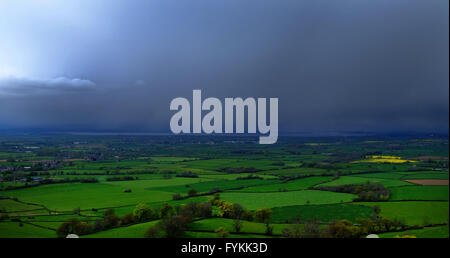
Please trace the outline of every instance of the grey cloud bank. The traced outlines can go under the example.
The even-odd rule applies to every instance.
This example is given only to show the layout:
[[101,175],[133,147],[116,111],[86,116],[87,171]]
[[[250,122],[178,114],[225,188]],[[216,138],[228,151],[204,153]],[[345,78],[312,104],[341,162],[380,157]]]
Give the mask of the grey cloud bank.
[[45,128],[53,130],[88,130],[169,132],[169,122],[173,113],[169,109],[170,100],[179,96],[190,96],[193,89],[202,89],[205,97],[232,97],[279,98],[279,132],[294,132],[370,131],[379,132],[402,131],[433,132],[448,132],[449,103],[448,56],[448,1],[284,1],[84,1],[1,1],[0,40],[0,128]]
[[8,76],[10,77],[0,78],[0,94],[5,95],[17,95],[21,96],[47,94],[59,94],[65,91],[74,91],[94,89],[95,83],[89,80],[75,78],[71,78],[61,77],[44,79],[36,78],[28,78]]

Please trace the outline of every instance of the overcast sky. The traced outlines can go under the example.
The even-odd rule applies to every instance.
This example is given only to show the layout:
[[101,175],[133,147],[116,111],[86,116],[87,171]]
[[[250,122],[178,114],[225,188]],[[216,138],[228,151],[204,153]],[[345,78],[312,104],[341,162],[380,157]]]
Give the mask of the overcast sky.
[[169,110],[170,101],[176,97],[192,98],[192,89],[202,89],[203,97],[279,97],[279,132],[347,132],[356,131],[379,132],[449,132],[449,2],[445,0],[353,0],[331,1],[239,0],[35,0],[1,0],[0,6],[0,128],[41,128],[53,130],[87,130],[168,132],[170,118],[173,112]]

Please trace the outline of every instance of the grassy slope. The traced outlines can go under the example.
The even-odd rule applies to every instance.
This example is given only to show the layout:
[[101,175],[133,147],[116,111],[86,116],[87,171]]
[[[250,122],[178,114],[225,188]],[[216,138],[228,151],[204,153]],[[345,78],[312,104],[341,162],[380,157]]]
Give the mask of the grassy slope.
[[391,189],[391,196],[390,200],[444,200],[449,201],[449,186],[407,186],[405,187],[397,187]]
[[443,225],[445,226],[428,227],[421,229],[409,230],[402,232],[395,232],[380,234],[380,238],[393,238],[397,236],[409,235],[410,236],[415,236],[418,238],[449,238],[449,226],[447,225]]
[[302,205],[281,207],[273,208],[272,219],[273,223],[285,223],[286,221],[293,222],[300,214],[300,219],[304,221],[312,219],[315,219],[322,222],[329,222],[333,220],[346,219],[354,222],[358,218],[367,218],[371,216],[374,210],[370,207],[362,205],[350,204],[329,204],[327,205]]
[[248,193],[226,192],[221,194],[221,199],[233,203],[238,203],[247,209],[252,210],[264,207],[268,208],[297,205],[305,205],[309,200],[309,204],[325,204],[345,202],[351,201],[357,195],[342,193],[338,193],[313,190],[306,190],[302,191],[281,192],[269,193]]
[[417,225],[422,226],[426,222],[433,224],[439,224],[448,223],[449,215],[449,206],[448,202],[441,201],[443,202],[435,201],[437,202],[421,201],[402,201],[398,202],[372,202],[358,203],[361,204],[371,206],[378,205],[381,209],[380,215],[387,218],[392,219],[397,218],[404,219],[407,225]]

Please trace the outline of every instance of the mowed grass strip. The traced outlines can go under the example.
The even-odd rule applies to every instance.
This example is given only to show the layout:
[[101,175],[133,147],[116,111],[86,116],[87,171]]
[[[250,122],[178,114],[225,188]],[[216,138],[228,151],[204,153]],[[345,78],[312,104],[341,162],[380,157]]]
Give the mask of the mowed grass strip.
[[328,204],[323,205],[302,205],[279,207],[272,208],[272,223],[292,223],[299,219],[302,221],[306,221],[314,219],[321,222],[329,222],[336,220],[346,219],[355,222],[357,218],[369,218],[373,213],[373,208],[368,206],[353,204]]
[[345,202],[351,202],[353,198],[357,197],[356,195],[344,193],[338,193],[325,191],[311,190],[305,190],[301,191],[282,192],[266,193],[249,193],[229,192],[221,193],[221,199],[233,203],[237,203],[250,210],[255,210],[264,207],[268,208],[310,204],[325,204]]
[[406,186],[404,187],[398,187],[390,189],[391,195],[390,200],[396,201],[399,200],[444,200],[449,201],[449,186]]
[[380,207],[381,211],[380,215],[389,219],[403,219],[407,225],[414,226],[422,226],[426,224],[441,224],[448,223],[449,215],[449,203],[445,201],[432,201],[434,202],[426,201],[392,201],[388,202],[362,202],[357,204],[360,204],[370,206],[372,207],[376,205]]
[[325,176],[325,177],[316,176],[312,177],[308,177],[302,179],[292,180],[285,183],[270,184],[266,185],[255,186],[242,189],[235,191],[242,192],[269,192],[286,191],[303,190],[316,185],[332,179],[332,177]]
[[379,234],[380,239],[381,238],[394,238],[397,236],[404,236],[406,235],[411,236],[415,236],[418,238],[449,238],[449,225],[443,225],[445,226],[428,227],[422,228],[424,229],[419,229],[409,230],[401,232],[394,232]]

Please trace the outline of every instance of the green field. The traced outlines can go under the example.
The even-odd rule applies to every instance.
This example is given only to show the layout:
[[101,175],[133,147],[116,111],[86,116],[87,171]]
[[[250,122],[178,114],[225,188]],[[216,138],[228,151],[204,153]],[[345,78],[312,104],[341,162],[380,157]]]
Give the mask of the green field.
[[[96,183],[76,183],[62,184],[44,185],[39,187],[8,191],[9,196],[18,198],[19,200],[32,203],[39,203],[45,205],[48,209],[63,211],[69,211],[79,207],[82,209],[86,209],[112,207],[117,207],[127,205],[132,205],[141,202],[150,202],[167,201],[172,199],[172,193],[163,191],[153,190],[147,190],[153,187],[164,186],[184,185],[206,180],[207,179],[175,178],[168,180],[163,179],[159,180],[146,180]],[[132,193],[124,193],[125,189],[131,189]]]
[[334,220],[339,220],[346,219],[355,222],[357,218],[367,218],[371,217],[373,213],[373,209],[367,206],[354,204],[329,204],[325,205],[302,205],[278,207],[273,208],[272,222],[279,223],[294,222],[300,218],[300,221],[317,220],[321,222],[330,222]]
[[250,210],[254,210],[263,207],[269,208],[295,205],[316,204],[325,204],[347,202],[351,202],[355,195],[343,193],[337,193],[313,190],[304,190],[302,191],[281,192],[271,193],[241,193],[227,192],[222,194],[221,198],[226,201],[233,203],[238,203]]
[[[141,136],[7,134],[0,133],[0,237],[57,237],[56,231],[64,222],[75,218],[87,225],[86,231],[81,231],[81,237],[98,238],[143,238],[149,227],[177,217],[190,221],[177,236],[183,238],[217,238],[216,230],[221,226],[227,230],[230,238],[243,238],[286,237],[293,228],[304,234],[305,226],[317,227],[323,237],[333,237],[326,234],[336,220],[348,220],[356,224],[360,217],[375,223],[404,222],[401,233],[385,227],[378,234],[382,237],[394,237],[399,234],[413,234],[418,237],[448,237],[449,186],[423,186],[404,181],[411,179],[437,179],[448,180],[448,139],[428,136],[384,137],[353,136],[349,137],[280,137],[276,145],[267,146],[255,144],[257,139],[251,136],[196,137],[155,135]],[[139,204],[147,204],[151,211],[143,220],[133,213]],[[358,162],[374,155],[392,157],[388,159],[375,159],[370,162]],[[384,161],[397,159],[412,160],[417,162],[393,163]],[[241,232],[234,232],[233,223],[242,223]],[[263,211],[269,214],[266,219],[257,218]],[[111,225],[106,224],[111,217],[116,221]],[[420,156],[432,157],[424,160]],[[386,199],[388,190],[391,198]]]
[[449,238],[449,227],[450,226],[446,225],[444,226],[426,227],[422,229],[406,230],[408,231],[398,232],[384,233],[379,235],[380,238],[394,238],[397,236],[401,237],[406,235],[410,236],[414,236],[418,238]]
[[401,200],[428,200],[449,201],[449,186],[406,186],[404,187],[397,187],[391,189],[391,195],[390,200],[396,201]]
[[332,179],[332,177],[325,177],[318,176],[314,177],[309,177],[301,179],[292,180],[285,183],[280,183],[268,184],[256,186],[249,187],[235,191],[244,192],[267,192],[288,191],[303,190],[312,187],[321,183]]
[[361,184],[370,183],[377,184],[381,184],[386,187],[390,187],[408,185],[412,185],[411,183],[399,180],[387,179],[373,177],[351,176],[343,176],[335,180],[325,183],[319,185],[324,186],[333,186],[344,185]]
[[20,223],[16,222],[0,222],[0,236],[8,238],[52,238],[56,237],[55,231],[38,227],[24,223],[20,227]]
[[449,206],[448,202],[443,202],[435,201],[431,202],[423,201],[416,201],[400,202],[383,202],[363,203],[359,203],[364,205],[371,206],[378,205],[381,209],[381,216],[392,219],[396,218],[400,219],[404,219],[407,225],[415,226],[414,225],[422,226],[426,224],[448,224],[449,216]]

